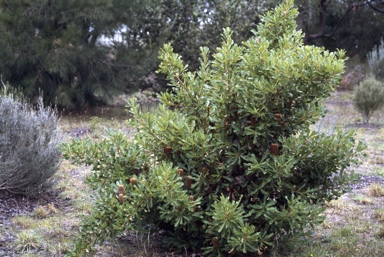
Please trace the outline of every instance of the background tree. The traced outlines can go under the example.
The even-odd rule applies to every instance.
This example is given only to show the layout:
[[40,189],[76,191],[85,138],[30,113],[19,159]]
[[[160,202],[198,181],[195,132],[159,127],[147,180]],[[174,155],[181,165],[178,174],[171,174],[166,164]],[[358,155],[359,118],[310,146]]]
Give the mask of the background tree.
[[[28,97],[35,97],[41,89],[46,103],[55,103],[66,108],[82,107],[86,105],[93,105],[103,101],[116,90],[124,87],[124,78],[121,74],[130,72],[131,65],[126,60],[127,50],[121,51],[111,41],[109,45],[103,45],[99,43],[102,36],[113,36],[123,24],[128,25],[134,22],[131,15],[145,8],[146,1],[133,1],[105,0],[101,1],[85,0],[80,1],[70,0],[42,0],[30,1],[18,0],[12,1],[0,0],[0,31],[2,36],[0,40],[0,55],[5,61],[1,62],[0,69],[3,79],[9,81],[12,85],[19,86]],[[113,52],[111,58],[106,57]],[[138,57],[131,54],[131,58]]]
[[[238,43],[250,37],[249,31],[258,23],[258,15],[271,5],[259,0],[246,1],[242,0],[220,1],[195,0],[191,1],[181,0],[153,0],[135,1],[107,0],[99,1],[83,0],[79,1],[49,0],[26,1],[22,0],[9,1],[0,0],[0,32],[2,33],[0,55],[6,62],[1,63],[0,70],[4,80],[8,80],[13,85],[20,85],[27,96],[35,97],[41,89],[46,102],[56,103],[67,108],[77,108],[87,105],[92,105],[103,102],[107,96],[124,89],[136,86],[141,77],[154,71],[159,63],[157,56],[158,49],[166,42],[172,41],[176,51],[182,54],[185,61],[194,69],[199,65],[196,59],[200,45],[207,45],[214,50],[221,40],[219,31],[228,25],[236,31],[234,37]],[[104,45],[99,43],[107,37],[113,37],[118,33],[121,39]]]
[[300,14],[297,19],[299,26],[306,34],[304,41],[307,44],[314,44],[319,46],[323,46],[330,50],[341,49],[345,49],[349,57],[357,54],[365,60],[366,55],[372,48],[376,44],[380,42],[380,38],[384,36],[384,32],[382,29],[384,26],[384,2],[373,0],[368,1],[358,0],[341,0],[337,1],[327,0],[311,0],[307,1],[299,0],[295,0],[296,5],[299,9]]
[[221,43],[221,28],[230,27],[234,32],[233,39],[239,43],[248,39],[251,35],[250,30],[255,28],[259,20],[258,16],[274,5],[276,1],[272,1],[250,0],[252,1],[238,0],[221,1],[219,0],[161,0],[151,4],[137,16],[138,22],[126,32],[126,39],[128,44],[132,44],[136,47],[144,46],[150,48],[156,57],[156,60],[152,60],[151,65],[147,66],[148,71],[152,71],[156,70],[159,63],[157,56],[158,49],[166,42],[171,42],[176,52],[180,53],[184,61],[188,64],[190,69],[194,70],[200,65],[196,57],[200,52],[199,47],[204,44],[214,51]]
[[[154,71],[159,63],[156,52],[166,42],[172,42],[176,53],[180,53],[185,62],[192,71],[200,65],[195,57],[199,54],[199,47],[204,44],[214,51],[221,40],[221,27],[232,27],[234,41],[238,43],[246,40],[259,21],[259,15],[282,0],[230,0],[226,1],[212,0],[155,0],[131,1],[113,0],[93,1],[89,0],[73,1],[56,0],[16,1],[0,0],[0,31],[3,35],[0,39],[0,57],[5,61],[0,66],[0,71],[4,80],[8,80],[12,85],[21,87],[27,96],[35,98],[42,89],[46,103],[56,103],[67,108],[78,108],[105,102],[106,97],[120,91],[135,88],[144,76]],[[307,35],[303,42],[325,47],[331,50],[338,48],[347,50],[348,55],[360,54],[364,56],[381,39],[384,20],[380,1],[338,1],[316,0],[307,1],[295,0],[301,14],[297,19],[299,26]],[[110,41],[105,45],[99,43],[107,37],[115,37],[118,33],[120,40]]]

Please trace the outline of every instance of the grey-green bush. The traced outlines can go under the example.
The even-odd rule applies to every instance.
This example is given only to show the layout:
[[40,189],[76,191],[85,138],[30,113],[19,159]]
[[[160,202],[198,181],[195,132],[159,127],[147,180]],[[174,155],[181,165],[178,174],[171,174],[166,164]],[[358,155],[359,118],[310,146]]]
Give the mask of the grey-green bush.
[[61,154],[57,147],[60,142],[60,136],[57,124],[57,118],[55,110],[43,107],[41,98],[35,108],[11,94],[4,93],[0,95],[0,191],[7,191],[16,194],[22,194],[28,196],[32,196],[42,191],[50,185],[49,180],[55,173],[58,169],[60,162]]
[[384,81],[384,42],[382,38],[381,43],[381,44],[379,44],[374,47],[370,53],[368,53],[368,61],[370,69],[375,78],[381,81]]
[[362,115],[363,123],[368,123],[374,112],[380,109],[384,106],[384,83],[378,80],[373,77],[369,77],[358,85],[359,86],[355,89],[354,102],[356,108]]

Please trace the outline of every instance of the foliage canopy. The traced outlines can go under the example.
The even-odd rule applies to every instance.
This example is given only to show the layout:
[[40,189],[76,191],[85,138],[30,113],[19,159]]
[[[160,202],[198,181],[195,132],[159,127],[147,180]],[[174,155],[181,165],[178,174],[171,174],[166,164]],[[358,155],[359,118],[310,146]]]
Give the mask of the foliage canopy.
[[384,25],[384,6],[382,1],[346,0],[331,1],[325,0],[295,0],[295,4],[299,9],[300,13],[297,20],[300,28],[306,33],[304,40],[306,44],[313,44],[324,47],[329,50],[340,49],[345,49],[348,56],[358,55],[364,59],[366,55],[374,45],[380,42],[380,38],[384,36],[382,28]]
[[134,58],[133,54],[128,51],[120,51],[119,45],[113,46],[113,41],[108,45],[100,44],[100,39],[104,36],[113,36],[120,27],[124,24],[128,25],[134,21],[130,19],[130,12],[138,12],[145,6],[146,2],[109,0],[98,1],[88,0],[77,1],[71,0],[48,0],[26,1],[22,0],[8,1],[1,0],[0,5],[0,32],[2,36],[0,40],[0,55],[3,61],[0,66],[0,70],[4,80],[9,81],[11,85],[20,86],[26,97],[35,98],[43,91],[43,97],[47,104],[54,104],[67,108],[78,108],[103,102],[116,91],[123,88],[125,77],[121,74],[130,71],[130,62],[125,62],[129,57]]

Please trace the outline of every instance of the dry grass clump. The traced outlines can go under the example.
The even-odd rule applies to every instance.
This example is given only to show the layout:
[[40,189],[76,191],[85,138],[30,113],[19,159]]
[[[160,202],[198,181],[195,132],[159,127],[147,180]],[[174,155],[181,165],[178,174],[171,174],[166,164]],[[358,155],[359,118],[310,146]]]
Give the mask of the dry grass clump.
[[371,198],[367,196],[362,194],[359,194],[355,196],[354,195],[353,200],[360,204],[365,205],[370,205],[374,203],[374,202]]
[[370,196],[377,197],[379,197],[384,196],[384,187],[383,185],[374,183],[369,186],[369,192]]
[[374,218],[380,222],[384,222],[384,209],[379,209],[375,211],[373,215]]

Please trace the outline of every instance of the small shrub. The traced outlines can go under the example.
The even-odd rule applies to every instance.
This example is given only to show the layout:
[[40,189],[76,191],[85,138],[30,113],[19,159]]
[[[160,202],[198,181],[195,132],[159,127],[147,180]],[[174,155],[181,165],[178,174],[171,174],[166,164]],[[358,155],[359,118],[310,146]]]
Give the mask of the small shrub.
[[161,93],[159,109],[150,112],[142,111],[134,99],[128,104],[133,117],[130,124],[138,130],[131,142],[127,135],[114,132],[101,142],[93,142],[89,139],[72,141],[62,147],[64,156],[80,164],[92,165],[93,172],[87,181],[97,191],[95,208],[92,215],[85,219],[72,256],[86,255],[95,243],[117,235],[126,229],[158,231],[163,231],[165,246],[180,249],[190,249],[201,252],[206,256],[238,256],[243,253],[262,254],[279,240],[303,231],[308,225],[321,224],[325,203],[338,197],[347,190],[352,176],[350,172],[339,173],[355,161],[363,147],[360,143],[355,141],[353,132],[321,134],[308,128],[316,122],[323,112],[322,102],[339,83],[344,69],[344,51],[332,53],[318,47],[304,45],[302,32],[296,30],[297,11],[293,6],[293,0],[288,0],[264,16],[254,36],[239,46],[233,42],[231,29],[224,29],[222,46],[211,56],[207,47],[201,47],[200,68],[195,72],[190,72],[178,54],[174,53],[170,44],[166,44],[160,52],[160,72],[166,73],[174,88],[174,92]]
[[22,194],[31,196],[39,192],[50,185],[49,180],[58,169],[61,156],[60,152],[57,147],[60,139],[57,123],[57,119],[55,111],[44,107],[41,98],[35,108],[16,97],[15,95],[4,92],[0,97],[0,190],[5,190],[17,194]]
[[356,88],[354,98],[354,104],[356,108],[362,115],[363,123],[368,123],[374,112],[380,109],[384,106],[384,82],[379,81],[372,77],[370,77],[359,84]]

